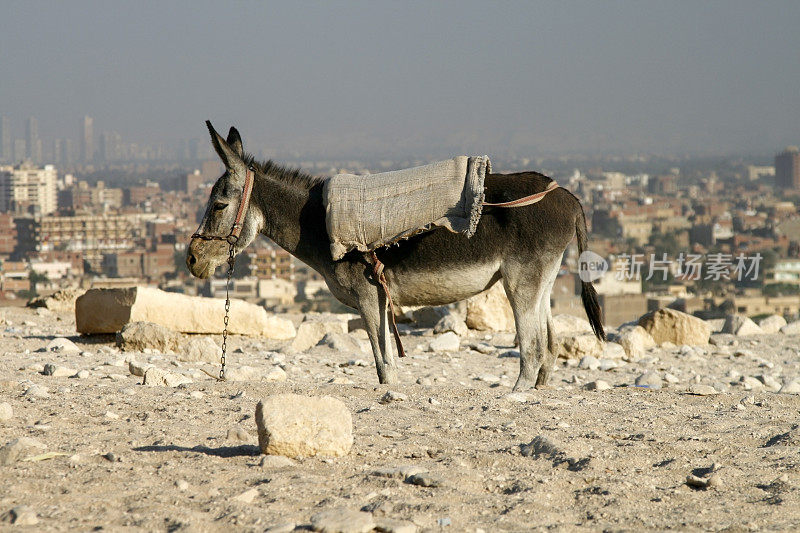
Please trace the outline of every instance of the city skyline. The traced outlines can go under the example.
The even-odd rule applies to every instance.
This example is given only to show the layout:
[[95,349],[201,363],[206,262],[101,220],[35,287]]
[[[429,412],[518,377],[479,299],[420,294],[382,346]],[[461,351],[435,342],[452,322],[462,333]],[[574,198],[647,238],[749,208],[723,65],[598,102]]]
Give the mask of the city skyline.
[[[126,143],[175,146],[195,138],[205,143],[203,120],[210,119],[221,129],[236,125],[250,150],[320,155],[360,154],[449,155],[454,151],[473,153],[523,151],[530,154],[595,153],[718,154],[773,152],[800,140],[800,103],[794,94],[800,83],[800,36],[794,26],[800,15],[797,3],[710,2],[701,4],[613,3],[484,4],[479,2],[379,4],[351,2],[340,4],[244,4],[233,10],[210,2],[122,5],[81,1],[65,4],[10,3],[3,11],[9,27],[0,36],[0,68],[11,74],[0,88],[0,112],[17,132],[29,117],[38,118],[38,134],[46,145],[56,139],[79,139],[74,130],[84,116],[94,117],[95,144],[102,132],[116,132]],[[35,26],[37,39],[23,38]]]

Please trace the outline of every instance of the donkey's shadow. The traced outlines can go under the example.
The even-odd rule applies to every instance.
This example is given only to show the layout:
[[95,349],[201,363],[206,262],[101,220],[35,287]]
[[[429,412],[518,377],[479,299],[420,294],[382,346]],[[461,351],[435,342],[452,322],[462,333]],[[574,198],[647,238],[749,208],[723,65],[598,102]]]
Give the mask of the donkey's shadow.
[[190,447],[171,445],[150,445],[135,448],[132,450],[143,452],[192,452],[205,454],[211,456],[226,458],[237,457],[247,457],[256,456],[260,454],[259,446],[253,445],[225,446],[214,448],[201,445]]

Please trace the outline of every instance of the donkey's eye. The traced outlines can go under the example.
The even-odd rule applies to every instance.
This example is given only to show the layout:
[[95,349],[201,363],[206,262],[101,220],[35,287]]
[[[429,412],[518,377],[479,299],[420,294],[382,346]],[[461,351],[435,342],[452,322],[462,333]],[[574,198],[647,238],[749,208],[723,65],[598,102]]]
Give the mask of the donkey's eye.
[[222,210],[226,208],[229,204],[225,202],[215,202],[213,206],[213,211],[217,212]]

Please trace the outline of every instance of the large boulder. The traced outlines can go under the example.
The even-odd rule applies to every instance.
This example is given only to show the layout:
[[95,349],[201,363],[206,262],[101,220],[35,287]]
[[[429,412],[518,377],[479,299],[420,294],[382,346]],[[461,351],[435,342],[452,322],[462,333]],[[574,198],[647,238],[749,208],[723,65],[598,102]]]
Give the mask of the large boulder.
[[68,288],[57,291],[51,295],[34,298],[27,303],[27,306],[34,308],[43,307],[55,312],[74,312],[76,299],[86,291],[79,289]]
[[116,344],[122,349],[126,351],[142,351],[149,348],[162,352],[170,350],[177,351],[180,347],[182,340],[182,336],[178,333],[161,325],[150,322],[143,322],[139,321],[126,324],[116,335]]
[[263,454],[280,455],[292,458],[308,457],[317,455],[338,457],[348,454],[353,444],[352,418],[348,408],[339,400],[328,396],[311,397],[294,394],[280,394],[266,398],[257,404],[255,417],[258,431],[259,446]]
[[648,332],[656,343],[661,344],[668,342],[678,345],[707,345],[711,332],[711,327],[703,320],[688,314],[669,308],[663,308],[644,315],[639,319],[638,324]]
[[771,315],[764,318],[758,322],[759,326],[765,334],[772,334],[779,333],[782,327],[786,326],[787,323],[783,316],[777,315]]
[[513,312],[501,283],[495,283],[490,289],[467,300],[466,323],[469,328],[479,330],[502,331],[515,331],[515,325]]
[[739,336],[743,336],[757,334],[764,334],[763,330],[748,317],[740,315],[731,314],[726,316],[724,324],[722,328],[721,333],[733,334]]
[[[77,331],[84,334],[117,333],[128,323],[141,321],[155,323],[178,332],[210,334],[222,332],[225,300],[184,295],[147,287],[132,287],[112,289],[91,289],[77,299],[75,305]],[[258,335],[273,339],[285,340],[294,337],[295,332],[293,324],[288,320],[267,314],[265,308],[236,299],[231,299],[229,333],[245,335]]]

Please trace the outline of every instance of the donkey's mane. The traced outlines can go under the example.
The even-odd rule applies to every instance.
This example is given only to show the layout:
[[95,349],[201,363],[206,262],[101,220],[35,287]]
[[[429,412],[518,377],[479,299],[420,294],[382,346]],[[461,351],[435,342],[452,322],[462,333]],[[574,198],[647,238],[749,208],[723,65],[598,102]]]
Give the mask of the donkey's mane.
[[245,152],[242,157],[245,164],[254,168],[257,172],[268,176],[290,186],[299,187],[307,189],[311,189],[313,186],[323,182],[325,178],[313,176],[299,168],[290,168],[270,160],[264,161],[257,161],[253,155]]

